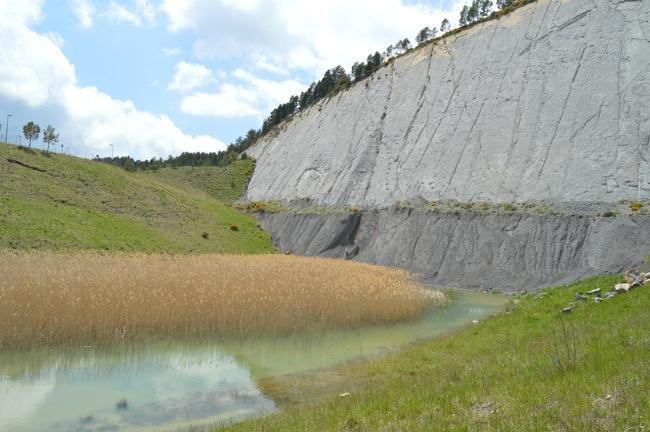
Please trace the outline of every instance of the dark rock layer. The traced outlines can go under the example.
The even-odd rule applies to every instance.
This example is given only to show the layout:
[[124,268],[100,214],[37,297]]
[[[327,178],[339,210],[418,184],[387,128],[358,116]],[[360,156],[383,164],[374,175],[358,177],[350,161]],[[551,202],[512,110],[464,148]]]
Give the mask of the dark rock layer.
[[440,213],[393,208],[348,214],[311,215],[291,213],[262,213],[258,217],[262,226],[272,234],[275,243],[283,251],[301,255],[346,258],[360,261],[404,268],[412,271],[428,282],[443,286],[478,288],[494,288],[506,291],[531,290],[546,286],[570,282],[589,275],[620,272],[630,267],[640,265],[650,252],[650,218],[642,216],[604,218],[600,217],[506,214]]

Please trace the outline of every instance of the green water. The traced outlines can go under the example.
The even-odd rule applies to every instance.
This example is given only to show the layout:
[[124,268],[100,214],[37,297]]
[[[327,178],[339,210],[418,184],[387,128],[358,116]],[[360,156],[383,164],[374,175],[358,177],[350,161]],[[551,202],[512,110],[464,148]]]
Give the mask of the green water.
[[[451,305],[435,309],[420,320],[399,324],[374,326],[353,330],[333,330],[287,337],[225,341],[155,341],[143,346],[123,346],[100,350],[89,346],[76,349],[44,349],[23,353],[0,353],[0,431],[113,431],[186,430],[191,427],[221,424],[273,412],[277,408],[271,397],[262,393],[256,383],[261,379],[310,372],[377,357],[416,341],[434,337],[484,318],[503,309],[506,300],[501,296],[460,291]],[[126,408],[118,409],[116,402],[126,400]]]

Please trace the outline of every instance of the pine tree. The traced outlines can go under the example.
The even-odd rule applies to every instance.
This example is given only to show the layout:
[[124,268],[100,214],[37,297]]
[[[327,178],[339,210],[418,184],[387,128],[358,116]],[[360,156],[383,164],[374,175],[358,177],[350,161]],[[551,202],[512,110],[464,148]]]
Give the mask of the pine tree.
[[480,16],[483,18],[488,17],[491,12],[493,6],[493,2],[490,0],[481,0],[480,9]]
[[477,21],[479,17],[480,7],[480,1],[482,0],[473,0],[472,5],[469,7],[467,15],[467,21],[471,23]]
[[420,31],[416,37],[416,41],[418,45],[420,45],[428,41],[431,37],[431,29],[427,26],[420,30]]
[[468,24],[468,16],[469,8],[466,4],[461,11],[460,13],[460,17],[459,22],[460,26],[464,26]]
[[444,33],[448,32],[451,28],[451,26],[449,20],[446,18],[445,17],[442,21],[440,28],[440,30],[443,34]]

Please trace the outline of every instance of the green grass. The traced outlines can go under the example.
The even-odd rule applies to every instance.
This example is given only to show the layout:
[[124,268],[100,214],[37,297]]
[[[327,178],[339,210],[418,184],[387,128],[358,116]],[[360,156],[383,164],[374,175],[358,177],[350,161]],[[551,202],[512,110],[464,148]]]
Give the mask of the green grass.
[[[38,151],[30,151],[7,145],[0,145],[0,250],[64,250],[68,249],[186,253],[191,252],[232,253],[267,253],[274,250],[269,235],[258,228],[255,219],[236,210],[229,205],[244,190],[253,167],[252,162],[244,161],[226,169],[215,168],[183,169],[144,174],[130,173],[113,166],[57,154],[45,155]],[[9,158],[46,171],[40,172],[9,162]]]
[[[280,414],[232,426],[228,431],[322,431],[333,430],[378,431],[642,431],[650,427],[650,286],[596,304],[591,301],[577,303],[576,311],[564,315],[559,311],[572,301],[575,294],[597,287],[607,291],[620,277],[598,277],[568,287],[551,289],[515,300],[507,312],[452,335],[414,346],[401,353],[367,365],[354,367],[347,371],[336,391],[346,391],[346,382],[352,395],[346,398],[334,397],[318,403],[288,407]],[[571,350],[574,331],[576,338],[575,362],[566,353],[566,340]],[[569,338],[562,337],[561,320],[566,322]],[[365,382],[363,389],[356,392],[350,383]],[[565,365],[560,367],[555,364],[558,359]]]
[[255,162],[251,160],[239,160],[225,167],[189,167],[167,168],[161,169],[156,172],[147,172],[140,174],[145,178],[153,178],[159,181],[184,190],[202,191],[211,197],[227,204],[232,204],[245,194],[248,183],[255,167]]

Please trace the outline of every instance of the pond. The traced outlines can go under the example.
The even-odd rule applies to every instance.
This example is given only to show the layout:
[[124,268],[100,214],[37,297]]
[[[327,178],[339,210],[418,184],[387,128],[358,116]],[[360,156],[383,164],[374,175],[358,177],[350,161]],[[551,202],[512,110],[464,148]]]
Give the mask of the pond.
[[0,353],[0,431],[145,431],[149,430],[174,431],[210,425],[219,425],[270,413],[278,409],[272,395],[266,395],[260,389],[259,382],[268,378],[305,374],[354,362],[369,360],[397,350],[409,343],[443,334],[502,310],[506,300],[503,296],[463,291],[458,291],[453,304],[435,309],[419,320],[391,325],[381,325],[352,330],[335,330],[276,338],[255,338],[227,341],[152,341],[146,345],[113,347],[109,349],[97,349],[91,346],[74,349],[41,349],[23,353]]

